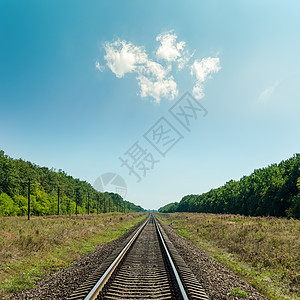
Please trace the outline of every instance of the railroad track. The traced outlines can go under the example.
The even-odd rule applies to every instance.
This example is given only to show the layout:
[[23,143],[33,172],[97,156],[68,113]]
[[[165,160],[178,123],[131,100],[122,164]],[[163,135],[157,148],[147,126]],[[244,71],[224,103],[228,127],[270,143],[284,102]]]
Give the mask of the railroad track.
[[164,232],[161,226],[154,216],[150,215],[147,220],[143,223],[127,241],[113,252],[88,278],[83,284],[78,287],[68,300],[74,300],[83,299],[87,300],[98,299],[183,299],[209,299],[204,290],[178,253]]

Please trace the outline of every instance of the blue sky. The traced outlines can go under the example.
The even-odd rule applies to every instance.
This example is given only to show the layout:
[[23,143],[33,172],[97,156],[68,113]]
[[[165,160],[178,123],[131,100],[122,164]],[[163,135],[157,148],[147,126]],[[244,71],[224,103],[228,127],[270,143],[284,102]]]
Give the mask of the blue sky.
[[[205,192],[226,182],[250,174],[253,170],[288,158],[299,151],[300,71],[300,1],[88,1],[22,1],[0,0],[0,147],[10,156],[31,161],[41,166],[60,168],[75,177],[93,183],[100,174],[111,172],[121,175],[127,183],[127,199],[148,208],[157,208],[172,201],[178,201],[186,194]],[[162,157],[142,136],[162,117],[168,120],[183,137]],[[167,111],[183,96],[188,91],[209,113],[193,121],[188,132]],[[135,165],[135,171],[140,172],[141,181],[125,166],[121,167],[120,157],[124,159],[136,141],[156,162],[145,174]]]

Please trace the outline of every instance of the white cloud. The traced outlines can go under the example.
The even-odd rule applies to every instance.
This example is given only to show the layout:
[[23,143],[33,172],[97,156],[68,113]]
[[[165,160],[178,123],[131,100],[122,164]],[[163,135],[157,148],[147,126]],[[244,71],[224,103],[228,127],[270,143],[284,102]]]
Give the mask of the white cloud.
[[266,103],[269,101],[275,90],[280,83],[280,81],[276,81],[273,85],[269,87],[262,91],[258,98],[258,102],[261,103],[265,104]]
[[171,76],[165,79],[157,80],[149,78],[143,75],[137,76],[138,82],[141,90],[140,94],[143,98],[148,96],[154,98],[156,103],[160,103],[160,100],[162,97],[171,99],[172,101],[178,94],[176,81],[175,83],[173,76]]
[[203,58],[201,61],[197,59],[194,62],[191,67],[191,75],[195,75],[196,78],[199,83],[204,82],[209,77],[211,73],[215,73],[219,71],[221,69],[220,64],[219,58],[213,58],[209,57],[207,58]]
[[98,61],[96,61],[95,64],[95,68],[101,72],[103,72],[105,68],[103,65],[102,67]]
[[145,65],[143,69],[144,73],[148,76],[158,78],[156,79],[160,80],[166,77],[171,70],[171,68],[169,67],[165,68],[160,64],[159,63],[148,60]]
[[156,103],[160,103],[160,99],[163,97],[172,100],[178,95],[177,86],[176,82],[174,80],[173,76],[170,76],[169,73],[171,71],[171,67],[164,68],[161,64],[148,60],[139,72],[139,76],[137,76],[138,83],[141,89],[140,94],[143,97],[153,97]]
[[203,58],[201,61],[197,58],[191,66],[191,75],[196,77],[196,83],[193,88],[193,95],[194,95],[196,99],[200,99],[204,97],[204,92],[203,94],[204,87],[203,85],[206,80],[210,78],[212,73],[216,73],[221,69],[220,62],[219,58],[214,58],[210,57],[206,58]]
[[156,53],[156,58],[160,60],[165,60],[168,62],[177,62],[178,66],[178,69],[181,70],[185,67],[194,53],[190,54],[188,50],[185,50],[186,44],[186,42],[184,41],[177,42],[177,36],[174,32],[174,30],[164,32],[160,34],[156,37],[156,41],[159,41],[161,44],[157,50]]
[[[173,63],[176,63],[179,71],[186,67],[193,56],[195,52],[191,53],[185,49],[186,45],[184,41],[177,42],[177,35],[172,30],[160,34],[155,38],[160,44],[155,54],[159,62],[149,59],[147,54],[143,47],[136,46],[130,42],[118,40],[114,42],[107,42],[103,45],[106,52],[104,58],[109,69],[119,78],[123,78],[127,73],[134,73],[140,89],[139,94],[142,97],[152,97],[156,103],[160,102],[161,98],[167,98],[172,101],[178,94],[177,84],[171,73]],[[198,99],[204,98],[204,83],[207,79],[211,78],[211,74],[218,72],[221,68],[219,58],[206,57],[201,60],[197,59],[189,66],[191,75],[195,77],[195,84],[193,88],[193,95]],[[100,63],[96,62],[96,68],[102,70]]]
[[119,41],[111,43],[106,42],[104,47],[106,51],[105,59],[109,68],[118,78],[122,78],[127,73],[136,73],[136,78],[140,87],[140,93],[141,97],[152,97],[158,104],[163,96],[172,100],[177,94],[178,96],[177,85],[173,77],[169,75],[171,68],[170,66],[164,67],[160,64],[149,59],[148,58],[146,52],[140,47],[136,46],[129,42],[117,40]]
[[106,54],[104,58],[107,62],[108,66],[111,70],[118,78],[122,78],[126,74],[135,71],[137,67],[141,64],[145,63],[147,60],[147,55],[144,50],[140,47],[138,47],[129,42],[117,40],[117,41],[113,43],[105,42],[104,49],[106,50]]
[[177,43],[176,41],[177,39],[177,35],[173,33],[173,29],[172,31],[165,32],[160,34],[156,37],[156,41],[159,41],[161,44],[157,50],[156,55],[157,59],[164,59],[170,62],[176,61],[180,56],[181,58],[181,53],[185,47],[186,43],[183,41]]
[[192,92],[195,98],[198,99],[202,99],[204,96],[204,88],[203,84],[202,84],[198,82],[197,81],[193,88]]

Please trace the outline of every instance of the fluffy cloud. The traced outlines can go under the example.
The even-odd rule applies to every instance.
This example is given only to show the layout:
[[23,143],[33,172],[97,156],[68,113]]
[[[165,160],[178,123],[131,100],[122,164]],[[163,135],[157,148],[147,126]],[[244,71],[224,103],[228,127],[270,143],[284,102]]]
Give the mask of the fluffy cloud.
[[[194,53],[190,54],[185,48],[187,44],[183,41],[177,42],[177,36],[173,30],[157,35],[156,40],[161,43],[155,54],[158,61],[154,61],[150,59],[143,47],[136,46],[130,42],[118,40],[113,42],[107,42],[103,45],[106,52],[104,58],[109,69],[119,78],[123,78],[127,73],[134,73],[140,89],[139,94],[142,97],[151,97],[156,103],[160,102],[161,98],[167,98],[172,101],[178,94],[177,84],[171,74],[174,63],[177,64],[179,71],[187,66]],[[211,78],[211,74],[218,72],[221,68],[219,58],[214,58],[208,57],[201,60],[197,59],[189,66],[191,75],[195,77],[195,83],[193,89],[193,94],[195,98],[200,99],[204,97],[204,83],[207,79]],[[103,67],[96,61],[96,67],[99,71],[103,71]]]
[[175,83],[173,76],[171,76],[165,79],[158,80],[146,77],[147,76],[141,75],[137,78],[141,90],[140,94],[143,98],[148,96],[154,98],[156,103],[160,103],[160,100],[162,97],[171,99],[172,101],[178,94],[176,81]]
[[178,95],[177,86],[176,82],[174,80],[173,76],[169,75],[170,70],[171,72],[171,67],[164,68],[161,64],[148,60],[137,78],[139,82],[138,83],[141,89],[140,94],[143,98],[148,96],[153,97],[156,103],[160,103],[160,99],[163,97],[172,100]]
[[107,65],[118,78],[122,78],[127,73],[136,73],[136,78],[140,87],[140,95],[143,97],[152,97],[155,102],[159,103],[162,97],[168,98],[171,100],[178,95],[177,85],[172,76],[168,75],[172,68],[168,67],[164,67],[160,64],[149,59],[143,48],[136,46],[129,42],[117,40],[119,41],[111,43],[106,42],[104,47],[106,52],[105,58]]
[[202,99],[204,96],[204,88],[203,84],[202,84],[198,82],[197,81],[193,88],[192,92],[194,97],[197,99]]
[[185,46],[186,46],[186,42],[184,41],[177,42],[177,36],[172,29],[171,31],[170,31],[164,32],[160,34],[156,37],[156,41],[160,42],[161,44],[157,50],[156,53],[156,58],[160,60],[165,60],[168,62],[177,62],[179,71],[180,70],[182,70],[186,65],[189,61],[193,55],[194,54],[190,54],[188,50],[184,50]]
[[204,87],[203,85],[206,80],[210,78],[212,73],[216,73],[221,69],[220,62],[219,58],[215,58],[210,57],[206,58],[203,58],[200,62],[197,58],[191,66],[191,75],[196,77],[196,82],[193,88],[193,95],[194,95],[196,99],[200,99],[204,97],[204,92],[203,94]]
[[178,36],[172,32],[174,31],[170,31],[159,34],[156,38],[156,41],[159,41],[161,44],[157,50],[156,55],[157,59],[164,59],[170,62],[176,61],[180,56],[181,58],[181,53],[185,47],[186,43],[183,41],[176,43],[177,37]]
[[106,53],[104,57],[106,61],[108,66],[111,70],[118,78],[122,78],[125,74],[131,72],[136,71],[137,67],[147,61],[147,55],[144,50],[140,47],[138,47],[129,42],[119,40],[113,43],[106,42],[104,46]]
[[197,59],[194,62],[191,67],[191,74],[195,76],[198,82],[204,82],[212,73],[216,73],[217,72],[221,69],[220,64],[219,58],[213,58],[209,57],[207,58],[203,58],[201,61]]
[[157,78],[157,80],[161,80],[166,77],[168,76],[168,74],[171,70],[171,68],[169,67],[165,68],[160,64],[159,63],[148,60],[145,65],[143,69],[143,71],[147,76]]

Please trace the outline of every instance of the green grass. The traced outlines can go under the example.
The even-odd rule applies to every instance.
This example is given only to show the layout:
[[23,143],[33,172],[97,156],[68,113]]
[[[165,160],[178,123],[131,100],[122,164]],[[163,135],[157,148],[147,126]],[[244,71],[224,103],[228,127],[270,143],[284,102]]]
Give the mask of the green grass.
[[299,267],[300,255],[300,221],[291,219],[270,217],[247,217],[236,215],[206,214],[196,213],[175,213],[173,214],[158,214],[159,218],[167,224],[173,223],[172,227],[180,234],[189,239],[196,245],[205,250],[207,254],[228,267],[263,294],[272,299],[300,299],[299,284],[300,286],[300,271]]
[[238,289],[233,289],[232,291],[232,295],[235,296],[239,296],[247,298],[248,296],[248,295],[245,291]]
[[82,255],[88,252],[95,250],[97,245],[110,242],[122,236],[132,227],[145,218],[147,214],[141,213],[124,214],[118,213],[112,213],[90,216],[62,216],[34,217],[29,221],[24,217],[0,217],[0,296],[25,289],[29,289],[34,288],[36,281],[41,279],[46,275],[61,268],[68,266]]

